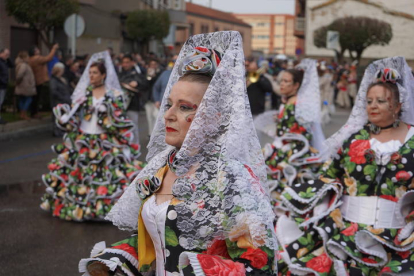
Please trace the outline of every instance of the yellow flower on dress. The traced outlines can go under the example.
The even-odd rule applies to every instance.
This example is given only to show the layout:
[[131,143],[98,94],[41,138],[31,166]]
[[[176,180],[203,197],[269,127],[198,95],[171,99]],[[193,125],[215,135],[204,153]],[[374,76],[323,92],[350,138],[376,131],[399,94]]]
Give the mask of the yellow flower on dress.
[[338,209],[333,210],[330,214],[330,215],[339,229],[341,229],[345,228],[345,227],[342,216],[340,209],[336,208]]

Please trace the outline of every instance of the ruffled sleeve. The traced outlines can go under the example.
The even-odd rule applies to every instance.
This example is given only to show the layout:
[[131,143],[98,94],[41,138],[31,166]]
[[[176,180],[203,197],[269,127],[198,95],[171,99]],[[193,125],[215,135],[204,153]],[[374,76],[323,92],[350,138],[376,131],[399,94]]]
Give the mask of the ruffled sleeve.
[[[328,161],[322,166],[319,178],[290,186],[286,187],[281,197],[283,204],[292,212],[300,216],[294,220],[305,226],[312,222],[316,221],[322,217],[328,215],[331,211],[337,207],[339,198],[342,194],[343,187],[340,179],[345,173],[343,162],[342,150],[341,148],[333,159]],[[310,212],[313,212],[312,216],[308,216]],[[307,219],[308,217],[312,217],[312,219]]]
[[123,97],[121,92],[115,91],[112,96],[106,96],[107,98],[98,109],[98,124],[104,129],[106,133],[112,134],[117,136],[121,143],[131,142],[133,123],[126,115]]
[[53,112],[55,116],[56,120],[56,125],[61,129],[67,132],[73,131],[78,129],[80,124],[79,110],[80,104],[72,104],[72,106],[71,106],[67,104],[58,104],[57,106],[53,108]]

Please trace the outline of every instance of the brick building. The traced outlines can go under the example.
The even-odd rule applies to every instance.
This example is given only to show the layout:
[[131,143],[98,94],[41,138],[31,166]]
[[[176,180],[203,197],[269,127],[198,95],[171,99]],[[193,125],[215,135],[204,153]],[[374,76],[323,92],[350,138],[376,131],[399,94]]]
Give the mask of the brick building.
[[282,54],[294,56],[295,54],[297,43],[297,39],[294,34],[295,30],[295,16],[286,14],[235,14],[236,17],[248,23],[252,26],[252,49],[255,51],[261,52],[267,55]]
[[224,31],[229,30],[239,31],[243,38],[243,43],[244,53],[246,57],[251,55],[252,46],[251,42],[252,28],[249,24],[238,18],[234,14],[210,8],[192,3],[187,2],[186,4],[187,22],[189,26],[188,32],[183,38],[192,35],[196,34],[220,31]]

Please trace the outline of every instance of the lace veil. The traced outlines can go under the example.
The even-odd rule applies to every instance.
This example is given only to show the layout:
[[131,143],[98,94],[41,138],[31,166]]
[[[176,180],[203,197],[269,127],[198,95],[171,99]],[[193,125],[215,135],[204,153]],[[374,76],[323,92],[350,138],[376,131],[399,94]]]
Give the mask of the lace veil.
[[89,69],[92,63],[99,61],[103,62],[106,68],[106,74],[105,85],[108,89],[107,90],[110,94],[114,90],[120,91],[122,94],[122,90],[116,74],[115,68],[112,62],[110,55],[108,51],[104,51],[93,54],[89,60],[87,65],[72,95],[72,103],[77,103],[83,99],[85,95],[85,92],[90,83],[89,76]]
[[323,142],[325,137],[322,131],[321,122],[321,106],[319,86],[319,80],[317,72],[317,61],[315,60],[305,58],[295,68],[304,70],[304,74],[302,83],[299,89],[296,103],[295,116],[296,120],[308,130],[312,135],[311,145],[320,151],[323,147]]
[[397,82],[400,96],[400,103],[402,103],[402,115],[400,119],[407,124],[414,125],[414,78],[411,69],[406,62],[405,58],[400,56],[396,56],[375,61],[368,66],[364,74],[352,112],[348,120],[344,126],[324,142],[326,151],[325,149],[324,155],[327,157],[335,155],[345,140],[349,138],[352,134],[360,130],[368,121],[368,117],[366,111],[366,96],[367,90],[370,84],[376,81],[376,74],[378,70],[385,68],[392,68],[397,70],[401,76],[401,80]]
[[218,50],[224,55],[208,87],[180,150],[176,153],[176,173],[179,177],[173,185],[173,195],[182,202],[174,207],[178,214],[177,226],[180,231],[179,242],[181,246],[189,250],[196,248],[204,248],[215,239],[236,238],[242,235],[250,235],[255,246],[265,245],[274,250],[277,246],[272,224],[274,216],[269,200],[268,188],[266,184],[266,171],[261,148],[254,127],[246,90],[242,36],[237,31],[224,31],[191,36],[182,48],[167,85],[158,118],[148,146],[147,166],[140,173],[111,211],[107,218],[120,228],[128,230],[136,229],[138,214],[141,203],[136,191],[136,183],[148,176],[154,175],[158,169],[165,165],[167,156],[172,147],[165,143],[165,125],[163,117],[166,102],[172,87],[179,79],[178,68],[183,59],[194,51],[195,47],[201,46]]

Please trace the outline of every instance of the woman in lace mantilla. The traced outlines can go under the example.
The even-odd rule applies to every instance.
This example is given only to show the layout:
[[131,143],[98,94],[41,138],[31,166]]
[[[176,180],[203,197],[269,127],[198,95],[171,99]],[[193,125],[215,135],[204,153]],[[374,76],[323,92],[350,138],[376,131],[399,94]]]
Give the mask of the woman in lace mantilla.
[[[106,51],[93,55],[72,97],[73,102],[72,108],[66,104],[61,104],[54,108],[57,126],[66,132],[63,143],[52,146],[52,150],[59,155],[48,164],[49,173],[42,175],[43,181],[47,188],[42,200],[41,208],[47,211],[52,211],[53,215],[62,219],[79,221],[88,220],[103,220],[123,192],[143,167],[142,163],[137,160],[140,153],[138,144],[132,144],[132,129],[134,124],[126,117],[123,94],[118,90],[119,86],[110,58]],[[103,62],[99,58],[104,58]]]
[[319,145],[316,141],[321,142],[325,139],[320,128],[320,101],[318,77],[316,71],[316,61],[308,59],[304,59],[295,69],[289,69],[281,73],[280,88],[284,103],[281,105],[276,118],[276,137],[273,143],[265,146],[263,151],[268,169],[268,181],[271,188],[276,210],[280,209],[280,196],[286,186],[290,186],[294,183],[300,183],[308,179],[313,179],[321,162],[317,154]]
[[414,81],[410,69],[402,56],[376,61],[367,68],[352,113],[346,125],[325,142],[329,152],[333,152],[333,158],[323,166],[320,178],[286,188],[282,196],[283,203],[291,212],[290,217],[284,216],[280,217],[277,223],[277,235],[282,249],[279,274],[283,275],[288,271],[297,275],[411,275],[414,268],[414,227],[413,198],[414,180],[413,176],[414,166],[414,130],[412,126],[414,119],[412,110]]
[[190,37],[182,49],[167,86],[157,121],[149,145],[148,163],[108,216],[113,223],[122,229],[137,230],[137,235],[106,248],[104,241],[95,245],[90,258],[81,260],[79,266],[84,275],[107,275],[111,273],[118,275],[145,275],[153,273],[157,275],[263,275],[275,274],[274,251],[277,247],[273,227],[273,214],[265,181],[266,177],[264,162],[253,124],[245,87],[242,44],[239,32],[217,32]]

